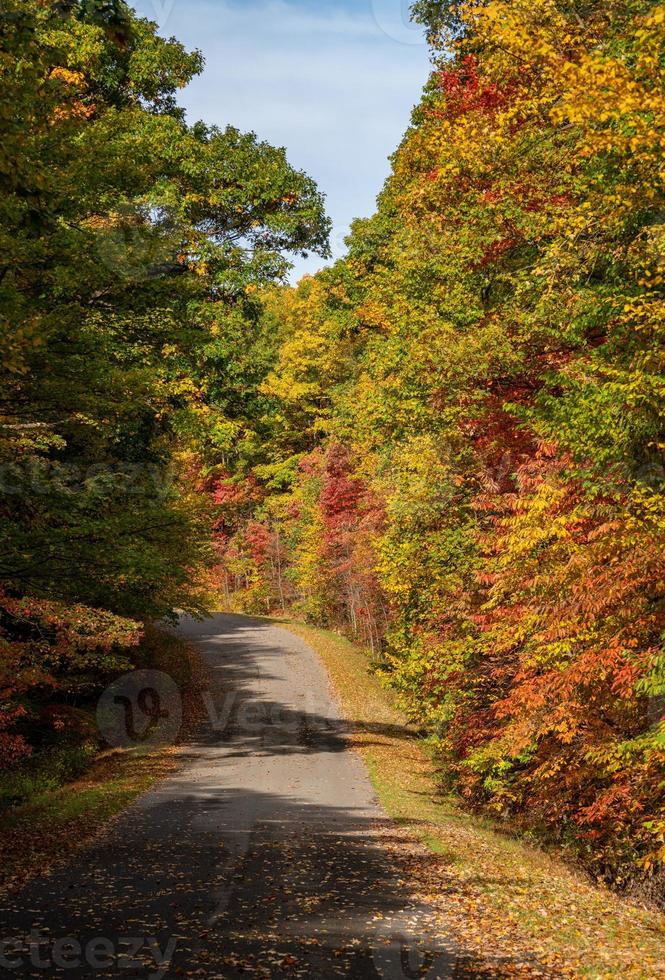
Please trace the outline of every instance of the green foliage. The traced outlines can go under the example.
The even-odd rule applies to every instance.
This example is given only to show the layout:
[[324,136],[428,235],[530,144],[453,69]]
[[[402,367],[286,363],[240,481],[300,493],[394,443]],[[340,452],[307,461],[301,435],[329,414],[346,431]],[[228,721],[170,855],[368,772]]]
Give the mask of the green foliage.
[[0,773],[0,812],[26,803],[43,793],[56,789],[65,783],[74,780],[83,774],[89,766],[98,750],[94,742],[78,746],[66,746],[52,747],[32,756],[7,772]]
[[[136,17],[121,0],[85,0],[56,4],[3,0],[0,75],[3,87],[0,109],[5,135],[0,152],[0,572],[3,606],[0,634],[6,661],[1,666],[0,729],[14,726],[36,669],[60,690],[82,653],[72,613],[91,620],[100,642],[87,667],[101,674],[121,668],[135,624],[169,615],[177,608],[198,612],[206,606],[212,516],[205,496],[198,492],[207,460],[226,449],[239,401],[238,376],[244,374],[248,391],[264,378],[259,366],[253,382],[247,350],[257,317],[252,291],[282,278],[288,268],[287,255],[327,249],[328,224],[318,190],[306,175],[290,167],[283,151],[239,131],[186,124],[175,94],[202,68],[201,56],[157,35],[155,25]],[[56,637],[42,648],[32,640],[57,607]],[[55,670],[52,653],[70,644],[71,658]],[[11,759],[23,744],[6,732],[4,744]],[[16,603],[30,606],[24,627]],[[13,684],[8,664],[18,664],[19,679]]]

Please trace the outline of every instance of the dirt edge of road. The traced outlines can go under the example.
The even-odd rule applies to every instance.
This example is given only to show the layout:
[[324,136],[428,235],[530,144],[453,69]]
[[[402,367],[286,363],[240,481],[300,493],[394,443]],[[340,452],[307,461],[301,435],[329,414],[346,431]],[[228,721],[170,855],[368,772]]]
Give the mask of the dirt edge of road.
[[380,803],[400,828],[393,857],[412,891],[439,909],[442,928],[457,935],[470,951],[508,961],[517,955],[534,975],[604,978],[665,978],[665,917],[592,883],[556,857],[496,830],[489,824],[463,811],[438,791],[435,767],[430,755],[397,706],[393,695],[368,671],[367,654],[340,636],[297,623],[279,620],[279,625],[306,640],[322,659],[345,717],[353,721],[353,743],[365,760]]

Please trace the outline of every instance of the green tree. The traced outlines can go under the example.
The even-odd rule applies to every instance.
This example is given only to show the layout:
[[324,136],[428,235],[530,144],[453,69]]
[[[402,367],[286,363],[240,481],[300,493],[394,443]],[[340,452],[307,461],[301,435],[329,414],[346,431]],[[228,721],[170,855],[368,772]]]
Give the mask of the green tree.
[[[201,56],[157,35],[155,25],[136,17],[124,3],[114,0],[50,3],[3,0],[0,12],[0,110],[5,136],[0,152],[0,496],[0,580],[6,595],[83,605],[138,619],[161,617],[177,607],[195,610],[203,606],[201,574],[210,558],[210,521],[205,500],[196,490],[205,456],[218,446],[232,397],[221,336],[242,338],[244,322],[250,332],[256,304],[251,291],[283,277],[289,266],[287,256],[314,249],[326,255],[328,228],[321,197],[310,178],[289,166],[284,152],[241,132],[186,124],[175,95],[202,66]],[[8,642],[16,636],[16,617],[6,609],[2,627]]]

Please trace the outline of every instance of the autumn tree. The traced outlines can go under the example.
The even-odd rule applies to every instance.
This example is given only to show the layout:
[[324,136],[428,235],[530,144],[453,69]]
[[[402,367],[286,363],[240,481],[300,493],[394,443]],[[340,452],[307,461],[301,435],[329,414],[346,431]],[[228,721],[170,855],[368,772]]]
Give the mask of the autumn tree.
[[433,734],[448,783],[471,805],[573,848],[598,874],[622,883],[662,868],[665,829],[662,636],[665,629],[663,475],[663,167],[665,7],[646,1],[577,4],[563,0],[487,0],[455,3],[417,2],[414,12],[432,34],[436,64],[372,218],[355,224],[345,259],[282,299],[283,338],[266,381],[280,430],[272,465],[294,458],[283,484],[270,486],[270,443],[253,475],[264,490],[259,511],[280,512],[297,608],[370,644],[348,600],[366,570],[383,672],[415,719]]
[[[201,67],[201,57],[156,34],[156,26],[135,16],[121,0],[50,3],[3,0],[1,13],[3,146],[0,152],[1,317],[0,426],[2,642],[5,659],[0,686],[7,719],[26,693],[18,674],[43,688],[76,667],[31,641],[33,625],[58,620],[47,646],[82,648],[71,622],[73,607],[99,618],[99,650],[109,649],[136,630],[127,623],[161,617],[176,608],[200,610],[205,602],[201,572],[211,560],[211,517],[205,496],[198,492],[202,468],[226,447],[236,391],[229,379],[230,346],[258,319],[252,291],[285,275],[288,253],[325,252],[328,228],[319,193],[308,177],[290,167],[283,153],[250,134],[186,124],[175,95]],[[103,641],[108,616],[120,617],[109,633],[116,641]]]

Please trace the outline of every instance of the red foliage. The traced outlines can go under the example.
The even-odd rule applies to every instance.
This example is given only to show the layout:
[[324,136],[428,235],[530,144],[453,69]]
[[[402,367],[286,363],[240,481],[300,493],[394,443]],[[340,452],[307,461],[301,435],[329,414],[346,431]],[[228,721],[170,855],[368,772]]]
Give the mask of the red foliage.
[[271,536],[267,527],[258,521],[254,520],[247,523],[244,534],[245,540],[250,554],[253,560],[259,565],[264,564],[268,559],[271,542]]
[[[472,112],[491,113],[504,106],[507,102],[508,88],[501,89],[495,82],[484,83],[479,75],[477,58],[473,55],[467,55],[458,68],[443,71],[439,73],[439,85],[446,97],[446,118],[456,118]],[[443,115],[435,112],[437,116]]]
[[[39,697],[52,697],[62,686],[65,677],[68,689],[72,690],[77,674],[103,679],[131,666],[125,653],[139,642],[142,630],[138,623],[80,605],[66,605],[33,597],[17,597],[0,590],[0,769],[12,765],[32,750],[25,736],[12,729],[29,717],[28,705],[35,704],[42,723],[57,729],[59,716],[55,708],[45,713],[39,705]],[[95,685],[94,679],[85,683]]]
[[344,536],[354,528],[358,519],[359,506],[363,496],[364,489],[360,481],[351,475],[351,465],[349,455],[345,448],[337,444],[330,447],[327,455],[324,482],[320,498],[321,510],[326,528],[325,544],[332,549],[344,543]]

